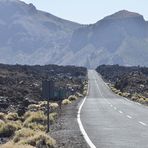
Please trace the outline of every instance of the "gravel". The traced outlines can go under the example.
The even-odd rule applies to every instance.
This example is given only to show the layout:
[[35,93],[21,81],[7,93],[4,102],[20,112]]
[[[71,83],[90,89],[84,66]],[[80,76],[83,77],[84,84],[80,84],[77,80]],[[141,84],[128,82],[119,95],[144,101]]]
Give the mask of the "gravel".
[[79,127],[77,121],[77,115],[78,107],[81,101],[81,99],[74,101],[73,103],[65,106],[64,107],[63,105],[61,110],[59,110],[59,115],[57,122],[53,125],[51,126],[50,135],[57,141],[56,148],[89,148],[89,147],[85,141],[83,136],[79,129]]

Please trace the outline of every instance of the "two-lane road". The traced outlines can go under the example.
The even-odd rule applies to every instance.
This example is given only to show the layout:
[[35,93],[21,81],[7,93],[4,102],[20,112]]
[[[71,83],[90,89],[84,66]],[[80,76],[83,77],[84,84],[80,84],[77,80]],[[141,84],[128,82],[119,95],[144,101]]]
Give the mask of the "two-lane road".
[[116,95],[109,89],[101,78],[97,73],[97,72],[93,70],[89,70],[88,72],[89,84],[89,92],[81,111],[80,116],[81,121],[89,140],[94,144],[94,147],[101,148],[148,148],[148,107],[139,104],[131,101],[129,101],[122,97]]

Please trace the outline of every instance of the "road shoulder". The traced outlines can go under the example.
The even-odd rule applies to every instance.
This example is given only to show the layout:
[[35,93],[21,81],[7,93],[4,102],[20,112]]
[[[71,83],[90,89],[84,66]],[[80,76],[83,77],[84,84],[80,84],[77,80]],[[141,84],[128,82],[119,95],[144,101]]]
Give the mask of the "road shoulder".
[[71,104],[62,107],[61,113],[60,111],[59,116],[59,117],[55,124],[52,127],[51,125],[51,130],[50,134],[55,140],[56,138],[57,144],[56,148],[89,148],[89,147],[84,139],[83,135],[82,134],[79,129],[79,126],[77,122],[77,114],[79,105],[82,100],[83,99],[79,99]]

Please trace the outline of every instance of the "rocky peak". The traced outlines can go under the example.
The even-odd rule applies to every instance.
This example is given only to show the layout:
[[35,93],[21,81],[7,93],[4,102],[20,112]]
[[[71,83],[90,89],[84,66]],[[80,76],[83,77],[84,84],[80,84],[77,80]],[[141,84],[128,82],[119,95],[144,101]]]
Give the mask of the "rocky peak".
[[134,18],[142,18],[143,20],[143,16],[137,13],[128,11],[126,10],[122,10],[120,11],[115,13],[111,15],[104,18],[104,20],[108,20],[121,19]]

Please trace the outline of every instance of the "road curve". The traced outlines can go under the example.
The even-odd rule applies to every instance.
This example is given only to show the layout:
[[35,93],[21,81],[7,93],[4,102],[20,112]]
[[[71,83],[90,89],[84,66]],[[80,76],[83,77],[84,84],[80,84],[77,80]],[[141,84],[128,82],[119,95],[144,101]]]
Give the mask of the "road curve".
[[89,139],[93,144],[97,148],[148,148],[148,107],[139,104],[131,101],[129,101],[125,98],[115,95],[107,86],[102,79],[97,73],[97,72],[93,70],[89,70],[88,72],[89,84],[89,92],[81,110],[80,116],[82,124],[83,127]]

